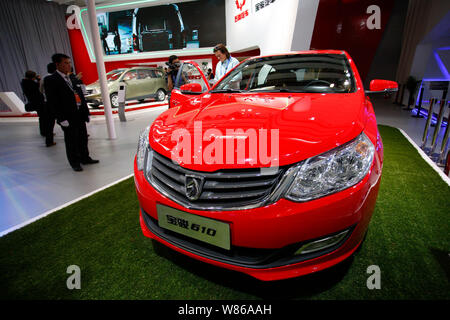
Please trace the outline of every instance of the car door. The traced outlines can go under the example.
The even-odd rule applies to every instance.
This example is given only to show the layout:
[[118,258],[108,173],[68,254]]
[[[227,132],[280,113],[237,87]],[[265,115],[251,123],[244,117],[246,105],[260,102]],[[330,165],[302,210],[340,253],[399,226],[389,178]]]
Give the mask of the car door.
[[155,89],[154,71],[150,69],[139,69],[138,72],[138,81],[137,85],[136,92],[137,97],[147,97],[150,95],[154,94],[156,90]]
[[167,82],[164,76],[164,72],[158,69],[155,69],[154,71],[155,91],[161,88],[167,92]]
[[125,73],[122,79],[122,81],[126,83],[126,99],[129,100],[135,98],[137,95],[137,88],[139,84],[138,76],[137,71],[136,69],[131,69]]
[[[174,89],[172,90],[169,102],[169,108],[173,107],[177,107],[182,104],[188,101],[209,90],[210,86],[206,78],[206,77],[197,63],[193,61],[184,61],[180,67],[175,81]],[[188,92],[180,90],[180,86],[192,83],[199,83],[201,86],[201,92]]]

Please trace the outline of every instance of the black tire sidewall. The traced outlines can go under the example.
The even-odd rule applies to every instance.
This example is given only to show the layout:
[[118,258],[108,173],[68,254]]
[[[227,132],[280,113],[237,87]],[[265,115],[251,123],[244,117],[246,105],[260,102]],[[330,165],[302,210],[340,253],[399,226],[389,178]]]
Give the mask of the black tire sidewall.
[[114,92],[115,93],[110,94],[110,97],[111,107],[116,108],[118,108],[118,104],[117,106],[113,105],[112,100],[113,96],[118,96],[118,93]]
[[[159,101],[164,101],[164,99],[166,95],[165,91],[162,89],[158,89],[156,93],[156,100]],[[164,98],[162,99],[159,98],[159,94],[160,92],[164,93]]]

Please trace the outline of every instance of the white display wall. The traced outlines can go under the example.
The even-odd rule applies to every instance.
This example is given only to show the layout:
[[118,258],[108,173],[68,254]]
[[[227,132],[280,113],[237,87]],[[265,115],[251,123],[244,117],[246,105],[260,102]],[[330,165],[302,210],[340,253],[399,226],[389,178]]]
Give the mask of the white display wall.
[[242,51],[257,48],[259,47],[262,55],[267,54],[283,52],[294,50],[309,50],[319,0],[226,0],[226,1],[225,7],[226,11],[226,26],[227,46],[230,51]]

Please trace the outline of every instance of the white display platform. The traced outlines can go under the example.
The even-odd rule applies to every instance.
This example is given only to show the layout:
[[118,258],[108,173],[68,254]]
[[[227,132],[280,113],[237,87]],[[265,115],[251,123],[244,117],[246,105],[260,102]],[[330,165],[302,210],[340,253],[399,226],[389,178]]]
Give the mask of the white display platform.
[[0,111],[0,115],[10,115],[12,116],[26,114],[24,102],[17,96],[15,92],[0,92],[0,101],[1,99],[0,106],[1,104]]

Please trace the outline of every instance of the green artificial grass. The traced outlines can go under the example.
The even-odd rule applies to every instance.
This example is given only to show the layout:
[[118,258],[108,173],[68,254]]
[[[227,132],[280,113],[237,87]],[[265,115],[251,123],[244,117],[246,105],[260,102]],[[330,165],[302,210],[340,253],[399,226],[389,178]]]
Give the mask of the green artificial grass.
[[[379,126],[385,149],[385,158],[382,180],[377,203],[365,242],[354,257],[328,270],[304,277],[274,282],[262,282],[242,274],[218,268],[183,256],[143,236],[139,224],[139,208],[132,178],[52,214],[0,239],[0,299],[294,299],[450,299],[449,271],[450,231],[449,225],[450,189],[419,155],[396,128]],[[69,265],[78,265],[81,269],[81,290],[68,290],[66,286],[67,275],[66,270]],[[369,290],[366,285],[368,275],[366,271],[369,265],[378,265],[381,270],[381,290]]]

